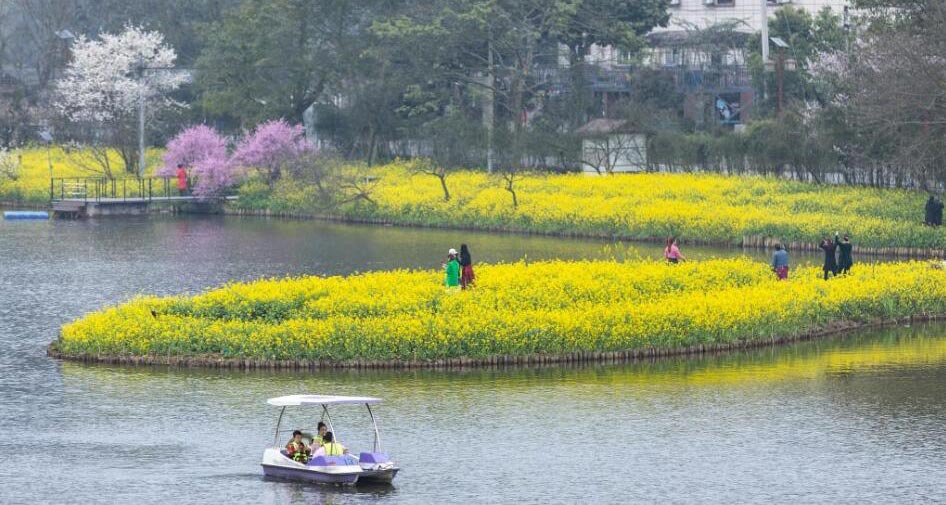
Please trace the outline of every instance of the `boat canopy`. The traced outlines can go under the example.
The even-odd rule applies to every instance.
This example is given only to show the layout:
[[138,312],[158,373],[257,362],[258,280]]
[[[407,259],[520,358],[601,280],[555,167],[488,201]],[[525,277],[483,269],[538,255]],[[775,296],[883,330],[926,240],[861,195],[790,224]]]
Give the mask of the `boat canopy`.
[[271,398],[267,400],[267,404],[279,407],[294,406],[319,405],[335,405],[358,404],[374,404],[381,403],[383,399],[371,397],[340,396],[324,395],[312,395],[304,394],[302,395],[293,395]]

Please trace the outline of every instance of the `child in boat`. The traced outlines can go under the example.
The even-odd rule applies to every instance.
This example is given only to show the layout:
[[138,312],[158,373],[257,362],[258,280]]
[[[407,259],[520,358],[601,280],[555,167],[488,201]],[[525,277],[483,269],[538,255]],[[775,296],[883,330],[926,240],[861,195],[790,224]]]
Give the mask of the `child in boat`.
[[309,447],[311,452],[315,451],[319,447],[323,444],[323,438],[326,432],[328,431],[327,426],[323,421],[319,421],[317,425],[317,433],[313,435],[314,434],[303,432],[303,438],[308,438],[310,441]]
[[327,426],[324,422],[320,421],[317,426],[317,433],[315,437],[311,437],[311,446],[318,448],[323,445],[323,438],[328,431]]
[[286,444],[286,450],[289,458],[293,459],[293,460],[304,464],[308,462],[310,451],[309,447],[302,441],[303,433],[299,430],[295,430],[293,433],[293,438]]

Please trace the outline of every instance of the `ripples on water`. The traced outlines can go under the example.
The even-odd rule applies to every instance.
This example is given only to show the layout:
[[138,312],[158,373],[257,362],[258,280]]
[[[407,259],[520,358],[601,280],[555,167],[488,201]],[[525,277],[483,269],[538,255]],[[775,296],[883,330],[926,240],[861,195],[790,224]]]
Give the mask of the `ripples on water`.
[[[0,223],[0,498],[2,503],[391,503],[764,502],[784,503],[945,501],[946,325],[881,330],[780,348],[694,359],[673,359],[622,366],[562,367],[502,370],[383,372],[341,372],[314,374],[120,368],[62,363],[46,358],[42,352],[60,324],[85,312],[143,292],[170,293],[200,290],[229,280],[309,272],[338,273],[375,268],[437,266],[441,249],[467,239],[481,260],[513,260],[522,256],[594,257],[601,254],[601,243],[289,222],[217,219],[144,220],[15,225]],[[384,444],[404,468],[393,487],[345,490],[263,480],[258,466],[262,450],[271,441],[276,412],[265,404],[265,398],[302,391],[378,395],[387,400],[379,409]],[[359,409],[336,409],[333,415],[342,440],[357,449],[369,443],[364,415]],[[312,423],[315,418],[295,417],[290,423]]]

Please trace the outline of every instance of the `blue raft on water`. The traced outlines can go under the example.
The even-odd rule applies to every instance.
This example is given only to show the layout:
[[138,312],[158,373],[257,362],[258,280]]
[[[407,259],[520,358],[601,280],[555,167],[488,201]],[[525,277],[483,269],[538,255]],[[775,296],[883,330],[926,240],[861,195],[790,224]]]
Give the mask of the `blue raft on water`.
[[47,220],[49,216],[48,212],[42,211],[6,211],[2,213],[5,220],[36,220],[40,219]]

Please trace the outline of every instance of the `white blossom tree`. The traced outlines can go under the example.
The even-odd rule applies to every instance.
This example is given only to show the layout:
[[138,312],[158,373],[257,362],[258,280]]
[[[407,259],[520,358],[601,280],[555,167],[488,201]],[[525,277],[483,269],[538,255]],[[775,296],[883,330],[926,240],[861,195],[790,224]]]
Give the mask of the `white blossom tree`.
[[[72,58],[62,78],[57,82],[55,104],[56,109],[68,122],[82,124],[87,146],[104,154],[109,148],[119,150],[125,163],[125,169],[130,171],[136,168],[134,142],[136,120],[139,106],[143,100],[149,118],[175,103],[167,95],[186,81],[184,74],[174,69],[176,52],[165,44],[163,34],[128,25],[120,34],[103,33],[96,41],[80,35],[73,46]],[[112,176],[108,154],[90,157],[97,160],[98,169],[108,177]]]
[[19,175],[19,168],[20,162],[19,157],[16,153],[5,148],[0,147],[0,180],[5,179],[16,180]]

